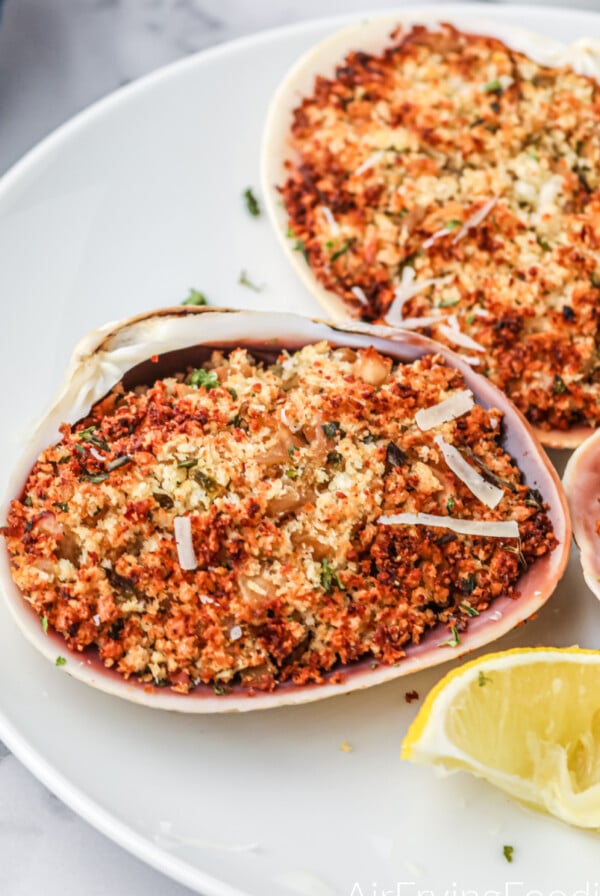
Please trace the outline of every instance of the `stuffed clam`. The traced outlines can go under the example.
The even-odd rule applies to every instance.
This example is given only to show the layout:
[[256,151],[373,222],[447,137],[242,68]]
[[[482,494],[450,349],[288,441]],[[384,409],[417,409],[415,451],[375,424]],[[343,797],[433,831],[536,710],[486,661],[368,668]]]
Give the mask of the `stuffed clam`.
[[570,510],[575,540],[579,549],[583,574],[588,587],[600,599],[600,431],[589,438],[572,454],[566,467],[563,479]]
[[38,650],[73,676],[107,692],[150,706],[193,712],[245,710],[310,701],[366,687],[455,658],[497,638],[534,613],[548,599],[565,569],[571,533],[561,487],[553,468],[523,418],[503,394],[456,355],[420,335],[367,325],[341,326],[286,314],[179,308],[150,313],[94,331],[78,345],[56,401],[36,431],[11,480],[5,505],[0,583],[17,625]]
[[574,448],[600,424],[600,390],[597,374],[599,267],[595,244],[600,204],[600,44],[585,39],[570,47],[506,24],[457,15],[440,24],[439,16],[415,11],[362,21],[331,36],[307,53],[287,74],[273,100],[263,141],[263,191],[272,223],[297,274],[330,315],[338,319],[356,318],[420,331],[454,349],[510,396],[547,446]]

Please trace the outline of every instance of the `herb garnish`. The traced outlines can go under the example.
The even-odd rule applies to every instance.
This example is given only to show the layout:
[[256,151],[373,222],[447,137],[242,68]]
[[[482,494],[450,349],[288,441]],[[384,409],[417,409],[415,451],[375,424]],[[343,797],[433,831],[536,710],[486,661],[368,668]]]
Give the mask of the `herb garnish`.
[[332,566],[326,557],[321,564],[321,573],[320,578],[321,584],[325,591],[328,592],[332,591],[334,586],[344,591],[344,586],[341,581],[338,574]]
[[309,259],[308,252],[304,243],[302,239],[296,237],[292,229],[289,226],[287,232],[287,237],[294,240],[294,250],[300,252],[308,263]]
[[335,466],[339,466],[342,461],[342,456],[339,452],[335,451],[330,451],[327,455],[326,462]]
[[473,573],[469,573],[465,578],[460,581],[460,585],[461,589],[465,594],[470,595],[476,587],[476,579]]
[[468,325],[472,325],[473,324],[475,320],[475,315],[473,314],[469,314],[466,320],[466,321]]
[[333,263],[346,253],[350,248],[352,244],[352,240],[346,240],[344,244],[330,256],[330,263]]
[[513,859],[514,847],[510,845],[503,845],[503,855],[507,862],[512,863]]
[[470,617],[475,617],[480,615],[479,611],[465,602],[461,602],[460,606],[466,613]]
[[206,296],[202,293],[192,288],[191,287],[189,294],[187,298],[181,302],[182,305],[187,306],[206,306],[208,303]]
[[30,507],[33,505],[33,501],[31,496],[29,495],[28,495],[24,498],[23,503],[25,506]]
[[256,292],[260,292],[264,289],[264,285],[258,285],[252,282],[249,278],[246,271],[242,270],[240,273],[239,280],[240,285],[242,285]]
[[[103,450],[108,451],[109,447],[105,439],[95,434],[98,428],[95,424],[91,426],[77,433],[77,434],[81,441],[89,443]],[[81,450],[81,445],[78,450]]]
[[297,469],[293,468],[289,468],[285,470],[285,476],[293,480],[297,479],[299,474]]
[[549,243],[545,240],[543,238],[537,237],[537,242],[540,247],[543,251],[550,251],[551,247]]
[[243,197],[249,214],[254,217],[258,217],[261,212],[259,203],[250,186],[244,190]]
[[41,621],[41,627],[45,635],[48,631],[48,617],[44,614],[41,618],[40,623]]
[[201,470],[195,470],[193,474],[193,479],[204,488],[206,492],[213,492],[217,487],[217,483],[215,479]]
[[104,481],[109,478],[108,473],[104,472],[95,473],[91,473],[87,471],[84,471],[81,477],[81,479],[89,482],[94,484],[98,484]]
[[592,272],[590,276],[590,281],[593,287],[599,289],[600,289],[600,276],[596,272]]
[[448,299],[442,300],[438,303],[438,307],[441,308],[453,307],[457,305],[460,301],[459,297],[454,299]]
[[203,368],[193,369],[187,384],[198,388],[203,387],[208,391],[213,388],[219,386],[218,376],[214,370],[208,371]]
[[322,424],[322,429],[326,437],[329,439],[335,438],[337,435],[342,436],[346,434],[341,428],[339,422],[335,421],[331,421],[326,423]]
[[235,400],[238,398],[238,394],[236,390],[232,387],[228,387],[227,390],[231,397]]
[[452,625],[450,629],[451,633],[451,637],[446,641],[442,642],[437,646],[442,647],[448,646],[451,647],[457,647],[461,642],[459,633],[456,625]]
[[67,513],[69,509],[68,503],[64,502],[55,502],[54,501],[53,506],[65,513]]
[[128,455],[124,455],[114,459],[107,464],[106,469],[109,473],[131,462],[132,458]]
[[198,461],[196,458],[191,458],[180,462],[177,464],[177,468],[181,468],[188,469],[193,467],[197,465]]
[[483,89],[484,93],[495,93],[499,95],[502,93],[502,85],[499,79],[494,79],[484,85]]
[[227,687],[221,685],[215,684],[213,687],[213,692],[218,696],[226,695],[228,692],[228,688],[225,688]]
[[55,666],[60,667],[64,666],[68,663],[67,662],[66,658],[62,656],[58,656],[55,661]]
[[555,394],[562,394],[567,391],[567,387],[563,380],[559,375],[555,375],[554,379],[553,392]]
[[457,219],[453,219],[447,222],[446,222],[444,226],[446,230],[451,231],[463,225],[461,221]]
[[455,500],[453,495],[450,495],[448,499],[447,498],[446,506],[448,513],[451,514],[454,508],[455,504]]
[[491,678],[485,675],[484,671],[479,669],[478,676],[478,684],[480,688],[491,682]]

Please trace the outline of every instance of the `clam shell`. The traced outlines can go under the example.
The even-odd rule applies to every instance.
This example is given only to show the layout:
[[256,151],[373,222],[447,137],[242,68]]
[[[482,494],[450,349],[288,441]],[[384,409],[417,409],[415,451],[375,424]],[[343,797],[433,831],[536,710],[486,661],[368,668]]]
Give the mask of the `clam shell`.
[[571,517],[574,537],[580,552],[580,560],[585,581],[592,592],[600,599],[600,536],[595,525],[600,519],[600,429],[595,434],[586,440],[572,455],[567,464],[563,477],[563,483],[567,496]]
[[[600,40],[582,39],[569,45],[524,29],[491,19],[457,13],[441,14],[414,9],[360,21],[326,38],[301,57],[286,74],[271,102],[263,134],[261,157],[261,184],[266,210],[285,254],[298,277],[333,320],[353,320],[348,307],[338,295],[322,286],[300,253],[295,251],[287,235],[288,219],[277,188],[285,178],[284,160],[289,157],[288,136],[292,121],[292,112],[301,98],[312,93],[316,76],[334,77],[336,67],[349,51],[357,49],[375,53],[380,52],[389,42],[389,35],[398,25],[407,30],[416,24],[434,28],[443,22],[470,33],[486,34],[501,40],[508,46],[524,53],[540,64],[551,66],[570,65],[576,72],[600,79]],[[549,448],[574,449],[593,432],[594,428],[581,426],[565,431],[555,429],[545,430],[534,427],[540,442]]]
[[[240,688],[219,697],[207,686],[185,696],[127,681],[87,654],[71,654],[63,671],[100,690],[151,707],[197,713],[244,711],[313,701],[381,683],[461,656],[499,637],[530,616],[550,597],[565,568],[571,537],[566,504],[558,476],[529,426],[506,397],[452,352],[417,334],[366,325],[341,325],[285,314],[179,307],[144,314],[91,332],[77,346],[53,405],[38,426],[11,477],[1,509],[5,516],[11,499],[20,496],[29,473],[40,452],[59,437],[58,428],[63,421],[76,422],[122,378],[128,386],[153,379],[205,358],[213,347],[233,348],[242,344],[260,356],[269,357],[284,348],[295,349],[312,342],[327,340],[334,345],[357,347],[373,345],[377,350],[401,361],[410,361],[429,353],[440,353],[452,366],[460,370],[479,404],[500,408],[505,414],[505,447],[517,461],[530,486],[540,489],[550,507],[550,515],[559,545],[524,574],[519,584],[520,598],[498,598],[491,607],[472,620],[456,651],[440,650],[439,643],[446,638],[445,629],[433,629],[419,645],[408,648],[406,658],[397,666],[379,666],[372,670],[368,659],[342,668],[346,680],[340,684],[332,683],[330,674],[324,684],[301,687],[285,683],[273,693],[250,696]],[[0,547],[0,586],[13,618],[27,639],[52,663],[65,649],[64,640],[56,633],[43,634],[38,618],[11,579],[7,551]],[[158,362],[149,361],[158,354]]]

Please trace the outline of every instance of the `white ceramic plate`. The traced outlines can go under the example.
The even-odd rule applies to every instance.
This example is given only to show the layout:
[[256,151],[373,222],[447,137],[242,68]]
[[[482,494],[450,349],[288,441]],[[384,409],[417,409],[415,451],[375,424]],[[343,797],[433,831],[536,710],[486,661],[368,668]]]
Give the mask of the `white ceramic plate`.
[[[0,603],[0,736],[28,767],[75,810],[135,854],[206,896],[294,896],[418,896],[418,891],[461,896],[461,890],[525,896],[530,890],[599,893],[598,838],[524,811],[484,784],[462,774],[440,781],[428,770],[399,762],[400,741],[417,707],[406,703],[404,693],[415,688],[422,697],[442,672],[436,669],[367,691],[310,705],[239,716],[185,717],[130,705],[93,690],[53,668],[24,641]],[[77,337],[104,321],[181,300],[191,285],[206,292],[214,302],[243,307],[319,311],[292,273],[265,219],[250,219],[239,196],[247,184],[257,185],[260,135],[269,98],[293,59],[342,23],[338,19],[265,34],[196,56],[123,90],[64,127],[21,162],[0,184],[0,290],[3,342],[0,358],[3,421],[2,470],[13,464],[19,450],[18,439],[46,403]],[[600,646],[600,606],[585,586],[574,558],[566,578],[539,618],[498,642],[499,647],[543,643]],[[511,7],[463,7],[570,41],[582,35],[600,36],[600,18],[592,14]],[[266,288],[255,294],[236,283],[241,269]],[[508,866],[501,852],[504,844],[515,846],[514,863]],[[352,745],[352,753],[339,750],[343,740]]]

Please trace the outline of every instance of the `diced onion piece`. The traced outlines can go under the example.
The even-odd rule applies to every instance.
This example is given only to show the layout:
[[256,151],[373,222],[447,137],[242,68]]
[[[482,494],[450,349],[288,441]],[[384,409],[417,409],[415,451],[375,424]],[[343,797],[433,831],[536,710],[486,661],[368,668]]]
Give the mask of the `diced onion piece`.
[[384,155],[384,150],[379,151],[375,152],[364,161],[354,172],[354,176],[359,176],[368,170],[376,164]]
[[469,365],[474,367],[480,365],[481,359],[473,356],[465,355],[461,355],[462,360],[469,364]]
[[397,514],[383,515],[376,521],[381,525],[421,525],[440,528],[446,528],[463,535],[502,538],[519,538],[519,530],[517,522],[513,520],[507,521],[490,521],[457,519],[449,516],[443,516],[425,513],[404,512]]
[[236,625],[231,628],[229,633],[231,641],[239,640],[242,636],[242,628],[238,625]]
[[485,352],[485,348],[479,343],[461,331],[445,324],[440,324],[439,329],[440,333],[453,344],[479,352]]
[[321,206],[322,212],[326,220],[330,230],[332,236],[338,236],[340,231],[339,225],[337,223],[331,210],[328,206]]
[[504,491],[489,482],[467,462],[457,448],[445,441],[439,434],[434,440],[442,452],[445,461],[451,471],[462,481],[475,497],[491,509],[495,508],[500,502],[504,496]]
[[302,422],[294,423],[290,421],[287,415],[285,406],[280,410],[280,419],[284,424],[292,433],[296,433],[302,428],[304,424]]
[[474,405],[473,396],[471,390],[461,390],[455,392],[447,398],[434,405],[427,408],[421,409],[415,414],[415,420],[420,430],[425,431],[433,428],[455,419],[467,413]]
[[402,313],[404,304],[410,299],[428,287],[438,284],[443,284],[453,277],[451,275],[440,278],[435,278],[419,281],[415,281],[415,273],[413,268],[407,266],[403,270],[401,284],[395,289],[395,297],[385,316],[386,322],[391,325],[402,325]]
[[351,291],[361,304],[368,305],[368,300],[366,295],[363,290],[360,286],[352,286]]
[[475,212],[468,218],[457,232],[453,239],[453,245],[461,239],[468,233],[469,229],[476,227],[481,224],[497,203],[497,198],[493,198],[485,202],[483,206]]
[[189,516],[178,516],[174,518],[174,530],[179,564],[183,570],[193,570],[197,568],[197,559],[193,547],[191,521]]
[[476,316],[482,318],[488,318],[491,316],[489,311],[484,308],[480,307],[476,307],[472,309],[472,313]]

